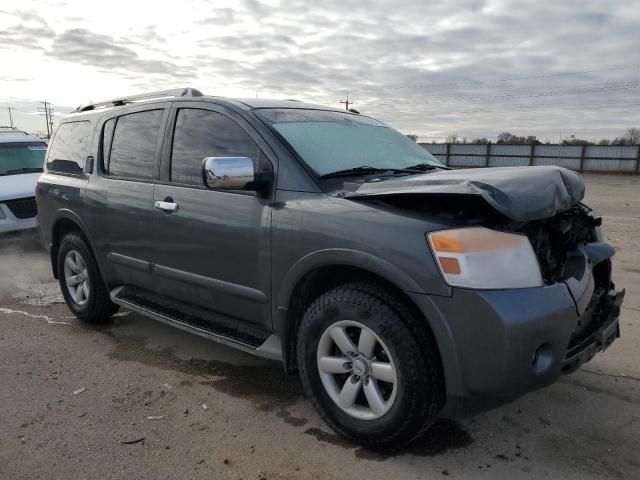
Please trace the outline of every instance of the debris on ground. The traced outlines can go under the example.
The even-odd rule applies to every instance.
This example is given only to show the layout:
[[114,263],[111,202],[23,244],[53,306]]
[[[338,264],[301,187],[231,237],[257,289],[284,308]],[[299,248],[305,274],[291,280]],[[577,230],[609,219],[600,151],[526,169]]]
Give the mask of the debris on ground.
[[230,462],[228,458],[224,458],[223,463],[226,465],[228,465]]
[[147,416],[147,420],[159,420],[164,418],[164,416],[162,415],[156,415],[158,416],[150,415],[152,416]]
[[76,395],[83,393],[86,389],[86,387],[83,387],[73,391],[73,394]]
[[125,440],[120,443],[127,445],[135,444],[141,442],[145,442],[143,441],[147,438],[145,437],[140,437],[129,440]]
[[209,408],[208,407],[204,402],[202,405],[202,407],[205,411]]

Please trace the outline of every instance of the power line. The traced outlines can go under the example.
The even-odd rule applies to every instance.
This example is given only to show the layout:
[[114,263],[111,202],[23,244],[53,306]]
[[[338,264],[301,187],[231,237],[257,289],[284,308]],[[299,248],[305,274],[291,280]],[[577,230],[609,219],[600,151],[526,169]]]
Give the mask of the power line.
[[351,89],[353,91],[397,90],[401,89],[442,87],[468,85],[485,84],[528,80],[579,75],[609,71],[639,69],[640,65],[625,65],[620,66],[589,70],[556,73],[517,77],[504,78],[500,79],[476,80],[472,80],[455,82],[439,83],[403,84],[390,85],[375,87],[367,87]]
[[379,105],[394,104],[399,102],[419,104],[445,104],[453,102],[466,101],[490,101],[509,100],[521,98],[542,98],[546,97],[585,94],[635,89],[640,87],[640,82],[626,82],[622,84],[615,84],[607,83],[600,86],[566,90],[555,90],[549,91],[531,92],[519,94],[493,95],[458,95],[454,97],[448,97],[444,98],[431,96],[427,99],[413,100],[409,98],[399,99],[399,97],[378,100],[372,99],[363,103]]
[[563,109],[572,108],[577,108],[592,109],[595,107],[602,107],[601,109],[635,106],[640,105],[640,102],[621,102],[619,103],[611,102],[606,103],[568,104],[563,105],[561,104],[545,104],[522,106],[497,105],[491,106],[487,109],[479,108],[464,110],[459,110],[455,113],[471,113],[483,111],[488,111],[496,109],[502,111],[507,110],[511,111],[543,109],[544,108],[559,108]]
[[581,104],[545,104],[522,106],[498,105],[490,105],[486,107],[481,107],[470,109],[457,110],[448,112],[452,114],[468,114],[498,111],[512,111],[516,112],[528,110],[538,110],[552,108],[560,108],[559,114],[564,110],[576,108],[593,111],[594,109],[601,110],[624,108],[627,108],[631,106],[639,106],[640,102],[623,102],[619,103],[603,103]]

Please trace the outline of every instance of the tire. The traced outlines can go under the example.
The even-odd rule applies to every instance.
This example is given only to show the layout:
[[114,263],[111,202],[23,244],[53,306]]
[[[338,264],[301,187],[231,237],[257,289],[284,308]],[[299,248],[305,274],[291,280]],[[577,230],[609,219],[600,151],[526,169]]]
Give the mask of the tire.
[[[432,424],[441,405],[444,393],[441,366],[436,344],[422,318],[389,290],[383,286],[367,282],[357,282],[336,287],[316,299],[305,312],[297,337],[297,359],[304,391],[324,421],[336,432],[347,439],[371,449],[393,451],[406,445],[418,437]],[[344,345],[342,330],[352,340],[351,346],[361,347],[360,338],[375,338],[375,349],[370,349],[371,341],[365,341],[363,350],[346,355],[338,344]],[[361,389],[351,407],[347,407],[353,398],[353,389]],[[344,387],[351,383],[343,399]],[[351,361],[341,363],[345,357]]]
[[[120,308],[112,302],[106,289],[93,254],[82,235],[77,232],[70,232],[63,237],[58,248],[57,261],[59,282],[62,293],[66,303],[69,308],[77,318],[84,322],[96,324],[107,322],[112,315]],[[65,267],[68,257],[70,261]],[[66,279],[73,277],[70,282]]]

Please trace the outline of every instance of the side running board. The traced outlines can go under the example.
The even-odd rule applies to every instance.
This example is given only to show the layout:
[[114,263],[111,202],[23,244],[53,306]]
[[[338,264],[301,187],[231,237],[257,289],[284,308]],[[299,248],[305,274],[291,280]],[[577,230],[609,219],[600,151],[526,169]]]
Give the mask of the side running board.
[[199,308],[177,302],[159,299],[149,293],[142,290],[122,286],[114,289],[110,292],[111,301],[125,308],[164,323],[243,351],[262,357],[277,360],[282,360],[280,340],[277,336],[266,331],[244,324],[238,326],[239,321],[227,320],[214,315]]

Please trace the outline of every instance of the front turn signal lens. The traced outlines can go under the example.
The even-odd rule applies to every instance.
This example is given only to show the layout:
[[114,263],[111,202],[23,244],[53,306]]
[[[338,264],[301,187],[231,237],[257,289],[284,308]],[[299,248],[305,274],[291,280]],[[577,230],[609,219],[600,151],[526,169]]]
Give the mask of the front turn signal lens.
[[444,257],[438,257],[441,267],[444,273],[451,274],[460,274],[461,272],[460,266],[458,261],[456,258]]
[[427,235],[428,242],[445,281],[450,285],[470,288],[485,289],[524,288],[543,286],[543,281],[539,264],[527,236],[493,230],[483,227],[471,227],[433,232]]

